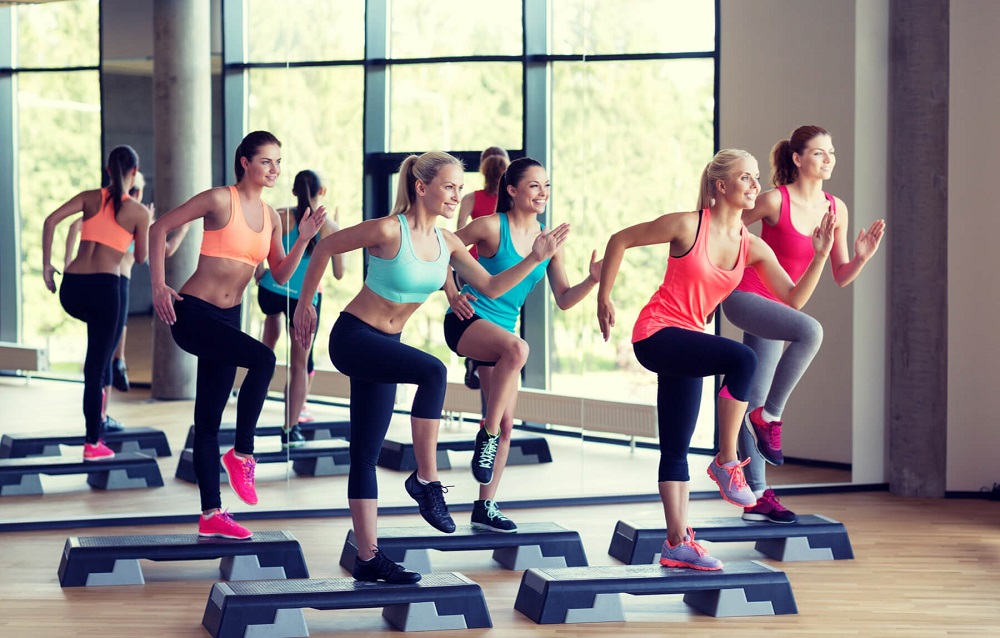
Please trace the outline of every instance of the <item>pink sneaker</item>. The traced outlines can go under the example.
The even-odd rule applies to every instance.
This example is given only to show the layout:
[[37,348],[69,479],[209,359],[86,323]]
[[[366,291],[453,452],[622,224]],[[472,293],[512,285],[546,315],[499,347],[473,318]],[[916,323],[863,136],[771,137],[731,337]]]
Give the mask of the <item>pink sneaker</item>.
[[107,460],[112,458],[115,456],[115,452],[106,446],[103,440],[99,440],[97,444],[84,443],[83,460],[86,461],[92,461]]
[[779,466],[784,463],[781,439],[782,421],[765,421],[762,416],[763,408],[759,407],[747,414],[745,418],[745,425],[753,436],[758,451],[768,464]]
[[228,511],[221,511],[207,517],[203,515],[199,517],[199,536],[206,537],[213,537],[226,538],[240,540],[248,539],[252,536],[252,532],[239,524],[234,520]]
[[234,449],[230,449],[222,458],[222,463],[229,477],[229,483],[236,495],[244,502],[250,505],[257,505],[258,499],[255,488],[255,480],[254,476],[256,461],[251,457],[246,458],[237,456]]

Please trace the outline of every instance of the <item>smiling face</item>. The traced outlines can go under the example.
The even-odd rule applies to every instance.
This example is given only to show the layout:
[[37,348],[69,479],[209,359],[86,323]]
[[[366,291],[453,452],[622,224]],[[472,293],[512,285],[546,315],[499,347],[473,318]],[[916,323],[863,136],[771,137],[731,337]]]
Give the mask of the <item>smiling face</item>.
[[716,188],[719,198],[724,200],[731,205],[743,209],[754,209],[756,198],[760,191],[758,162],[752,156],[741,159],[734,167],[734,169],[725,180],[718,180]]
[[802,153],[792,153],[793,160],[801,177],[824,180],[829,179],[836,164],[835,149],[830,135],[823,134],[814,137],[808,141]]
[[516,185],[507,185],[507,191],[513,202],[513,209],[517,211],[529,211],[538,214],[544,213],[550,194],[550,183],[544,167],[535,165],[527,168],[522,174],[520,179]]
[[268,187],[273,187],[281,171],[281,158],[280,147],[275,144],[263,144],[250,160],[245,156],[240,159],[245,171],[244,179],[249,179],[255,184]]
[[437,173],[430,183],[426,184],[418,179],[416,183],[416,191],[426,209],[430,212],[451,219],[455,216],[456,211],[459,206],[464,186],[464,170],[460,164],[445,164]]

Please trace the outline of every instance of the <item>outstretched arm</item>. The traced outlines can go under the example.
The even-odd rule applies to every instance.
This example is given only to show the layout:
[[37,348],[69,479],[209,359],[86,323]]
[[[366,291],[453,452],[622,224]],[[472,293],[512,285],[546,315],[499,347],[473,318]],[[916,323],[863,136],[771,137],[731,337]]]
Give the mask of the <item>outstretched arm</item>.
[[55,227],[63,220],[68,217],[84,210],[84,193],[81,192],[48,215],[45,220],[43,226],[42,267],[43,279],[47,289],[54,294],[56,290],[54,275],[57,271],[51,264],[51,251]]
[[310,240],[315,236],[324,225],[326,218],[326,210],[324,206],[320,206],[314,211],[307,208],[298,226],[299,236],[286,255],[282,243],[282,231],[279,217],[273,209],[269,209],[272,219],[272,230],[271,247],[267,258],[271,273],[277,283],[282,284],[286,283],[291,277],[298,265]]
[[858,276],[866,263],[877,252],[885,230],[885,220],[877,220],[867,229],[862,228],[854,244],[854,259],[849,259],[847,244],[848,240],[849,214],[846,206],[838,198],[834,245],[830,256],[833,275],[836,282],[840,287],[846,287]]
[[558,307],[562,310],[567,310],[573,307],[588,295],[600,281],[603,260],[597,260],[595,249],[592,253],[587,276],[579,283],[573,286],[569,285],[564,266],[563,251],[559,250],[550,262],[547,271],[549,282]]

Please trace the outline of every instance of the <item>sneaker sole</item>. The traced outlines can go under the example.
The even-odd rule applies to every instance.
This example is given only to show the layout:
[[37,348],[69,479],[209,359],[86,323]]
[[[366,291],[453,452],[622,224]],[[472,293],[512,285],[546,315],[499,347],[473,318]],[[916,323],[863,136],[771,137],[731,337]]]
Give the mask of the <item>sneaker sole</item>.
[[198,535],[203,538],[223,538],[231,540],[247,540],[252,538],[252,533],[248,536],[243,537],[241,536],[237,536],[229,535],[221,533],[207,533],[199,532]]
[[473,522],[471,525],[472,528],[487,531],[501,533],[515,533],[518,531],[517,528],[511,529],[506,529],[496,528],[485,524]]
[[243,497],[236,489],[233,483],[233,478],[227,464],[222,460],[222,466],[226,473],[229,480],[229,484],[231,489],[238,499],[245,503],[249,505],[256,505],[259,500],[251,502]]
[[82,459],[86,462],[98,462],[112,459],[116,456],[112,454],[107,456],[97,457],[85,457]]
[[721,565],[717,567],[711,567],[701,566],[681,561],[677,561],[661,558],[660,561],[661,566],[677,568],[685,568],[703,571],[716,571],[720,570],[724,567]]
[[[755,506],[757,502],[755,498],[750,502],[739,502],[732,499],[727,495],[721,484],[709,466],[706,471],[709,476],[717,486],[724,501],[729,502],[729,503],[743,508]],[[716,461],[712,461],[713,464]]]
[[752,514],[744,513],[742,516],[742,520],[754,522],[767,522],[777,524],[791,524],[797,522],[797,518],[792,520],[777,520],[766,515],[762,514]]

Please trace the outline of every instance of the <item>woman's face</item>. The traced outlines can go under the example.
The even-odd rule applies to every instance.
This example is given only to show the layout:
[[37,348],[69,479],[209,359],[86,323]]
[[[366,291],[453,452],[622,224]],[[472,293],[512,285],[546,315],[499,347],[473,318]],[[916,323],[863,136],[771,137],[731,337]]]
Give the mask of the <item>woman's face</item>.
[[281,171],[281,161],[280,146],[273,144],[267,144],[260,147],[252,159],[242,158],[245,174],[243,179],[250,179],[253,184],[268,187],[273,187]]
[[513,209],[521,211],[530,211],[536,214],[543,213],[550,195],[550,183],[545,169],[540,166],[530,166],[525,170],[516,186],[508,184],[507,189],[513,201]]
[[793,153],[793,160],[798,168],[800,176],[816,179],[826,180],[830,178],[836,163],[835,151],[831,136],[826,134],[816,136],[809,141],[801,154]]
[[756,198],[760,191],[759,170],[757,160],[751,157],[741,159],[734,169],[727,180],[720,180],[717,188],[718,194],[730,204],[742,209],[754,209]]
[[418,188],[417,192],[429,212],[451,219],[455,216],[455,212],[459,206],[464,184],[464,170],[459,164],[447,164],[440,169],[432,181],[424,186],[422,182],[418,182],[423,188]]

